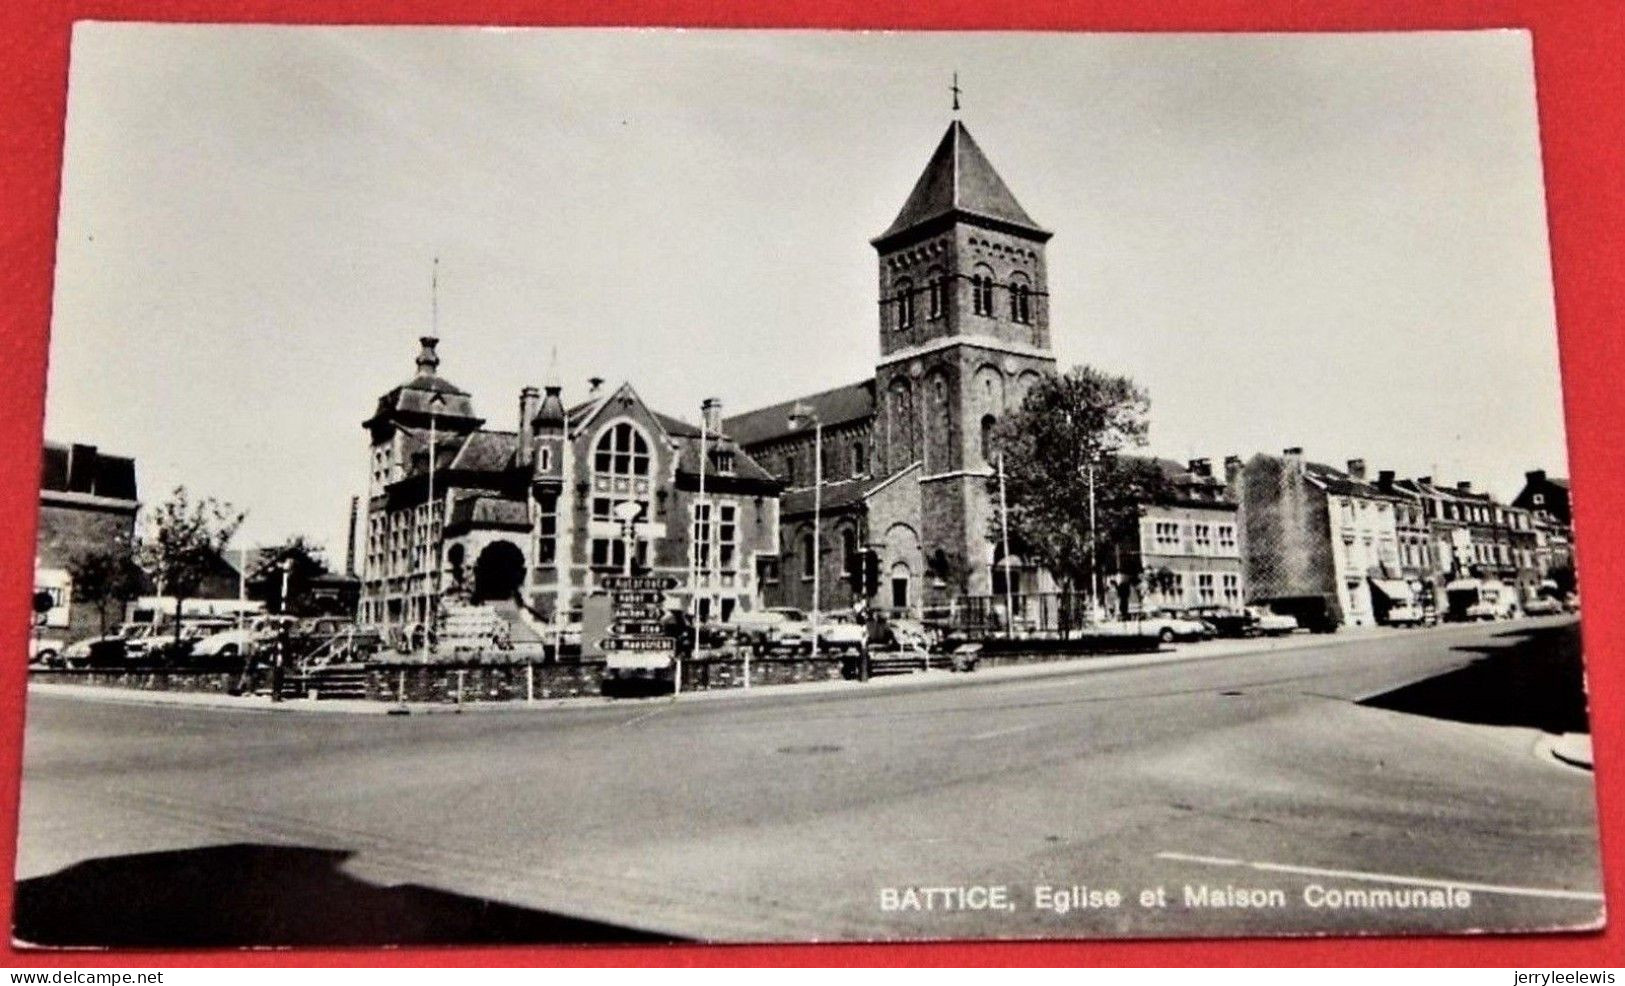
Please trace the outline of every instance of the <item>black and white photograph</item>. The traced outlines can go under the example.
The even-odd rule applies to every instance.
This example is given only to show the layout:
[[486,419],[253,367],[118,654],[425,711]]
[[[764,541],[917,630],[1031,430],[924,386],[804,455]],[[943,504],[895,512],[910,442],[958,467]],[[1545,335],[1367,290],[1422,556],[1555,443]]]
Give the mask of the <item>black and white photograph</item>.
[[1529,31],[1163,34],[79,24],[73,28],[47,379],[15,878],[14,943],[40,949],[1181,938],[1588,933],[1606,922],[1534,65]]

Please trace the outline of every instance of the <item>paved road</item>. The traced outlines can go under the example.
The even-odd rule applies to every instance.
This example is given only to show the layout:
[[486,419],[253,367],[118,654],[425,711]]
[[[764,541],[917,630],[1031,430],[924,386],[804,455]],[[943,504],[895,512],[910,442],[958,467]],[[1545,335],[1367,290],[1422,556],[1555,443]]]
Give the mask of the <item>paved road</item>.
[[[1538,731],[1386,710],[1360,701],[1460,667],[1487,653],[1558,654],[1578,647],[1572,620],[1546,620],[1363,637],[1349,634],[1307,647],[1012,680],[944,675],[944,686],[688,702],[401,717],[324,715],[111,704],[34,695],[29,710],[18,865],[23,936],[60,941],[327,941],[435,938],[619,938],[646,935],[725,940],[1232,934],[1594,927],[1602,912],[1591,777],[1537,754]],[[1035,905],[1042,886],[1119,892],[1119,906],[1084,892],[1066,913]],[[1349,890],[1394,895],[1371,906],[1329,906]],[[970,909],[1004,889],[1010,909]]]

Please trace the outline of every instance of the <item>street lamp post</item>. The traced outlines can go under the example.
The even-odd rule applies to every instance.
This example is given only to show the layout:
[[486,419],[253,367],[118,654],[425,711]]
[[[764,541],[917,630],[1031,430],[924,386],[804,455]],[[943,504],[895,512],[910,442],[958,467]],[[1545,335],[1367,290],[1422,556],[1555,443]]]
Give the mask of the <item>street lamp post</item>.
[[431,568],[425,581],[424,621],[426,645],[433,627],[435,602],[438,595],[438,581],[440,566],[439,537],[435,522],[435,475],[438,443],[437,426],[438,416],[445,403],[444,397],[437,391],[428,400],[430,420],[430,436],[428,454],[428,473],[426,533],[426,553]]
[[790,413],[788,423],[791,428],[803,427],[810,422],[814,429],[815,444],[814,457],[815,472],[814,483],[814,539],[812,563],[813,569],[813,587],[811,625],[811,656],[817,658],[819,649],[819,638],[821,571],[821,498],[822,476],[822,422],[816,411],[806,404],[797,404]]

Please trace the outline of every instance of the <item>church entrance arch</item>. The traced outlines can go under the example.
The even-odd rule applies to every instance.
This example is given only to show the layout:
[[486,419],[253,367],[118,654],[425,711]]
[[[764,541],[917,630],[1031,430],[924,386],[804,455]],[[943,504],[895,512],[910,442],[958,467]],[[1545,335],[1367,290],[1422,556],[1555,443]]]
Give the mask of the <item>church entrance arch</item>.
[[525,560],[522,550],[510,541],[497,540],[486,546],[479,555],[474,565],[474,602],[500,601],[513,599],[523,584],[525,572]]

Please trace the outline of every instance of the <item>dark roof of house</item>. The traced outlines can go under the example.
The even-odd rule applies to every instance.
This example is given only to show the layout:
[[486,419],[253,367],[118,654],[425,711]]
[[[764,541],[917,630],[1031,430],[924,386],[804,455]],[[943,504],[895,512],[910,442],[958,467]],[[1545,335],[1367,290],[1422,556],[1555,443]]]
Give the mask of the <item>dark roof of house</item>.
[[874,381],[871,378],[803,397],[782,402],[725,419],[722,431],[746,448],[812,431],[811,426],[791,427],[788,416],[799,405],[810,407],[826,429],[870,418],[875,412]]
[[510,528],[529,528],[530,520],[527,505],[522,501],[511,498],[484,494],[460,496],[455,500],[447,523],[447,527],[472,526],[490,526]]
[[137,500],[137,488],[133,458],[105,455],[93,445],[48,443],[43,444],[41,487],[42,491],[70,492],[130,501]]
[[492,472],[506,470],[514,465],[518,444],[517,432],[481,430],[469,434],[449,464],[449,468],[469,471]]
[[1382,489],[1374,483],[1358,479],[1343,471],[1324,463],[1305,461],[1305,471],[1333,495],[1358,497],[1366,499],[1398,500],[1402,498],[1393,493]]
[[[888,480],[890,476],[851,478],[825,483],[822,490],[821,511],[833,513],[862,503],[868,494]],[[780,502],[781,517],[809,515],[814,512],[814,490],[811,486],[787,491],[781,495]]]
[[951,215],[990,219],[1027,230],[1047,238],[1049,234],[1032,219],[1018,202],[963,124],[956,120],[951,123],[897,216],[888,229],[874,240],[877,245],[934,219]]
[[[719,472],[717,464],[719,454],[731,454],[733,458],[732,472],[727,474],[737,478],[776,484],[778,480],[739,447],[737,443],[725,436],[719,441],[713,436],[706,441],[709,461],[705,472],[708,477],[717,476]],[[684,440],[679,443],[677,469],[679,473],[696,477],[699,473],[699,432],[696,428],[691,436],[682,436]]]

